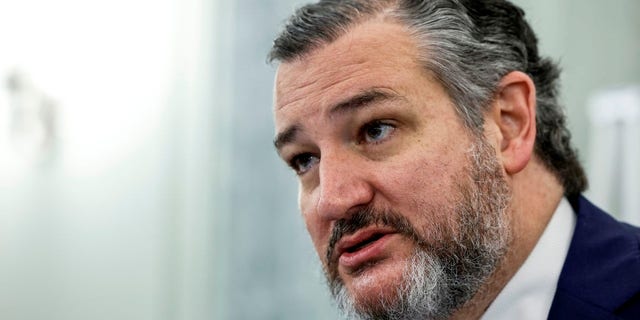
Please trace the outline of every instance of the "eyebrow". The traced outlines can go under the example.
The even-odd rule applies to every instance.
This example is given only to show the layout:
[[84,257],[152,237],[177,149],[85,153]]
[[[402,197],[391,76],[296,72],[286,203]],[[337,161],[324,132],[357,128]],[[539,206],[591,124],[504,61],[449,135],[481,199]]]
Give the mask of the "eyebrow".
[[329,113],[331,114],[349,112],[358,110],[384,100],[388,100],[396,97],[397,96],[376,89],[372,89],[363,92],[348,99],[344,101],[339,103],[330,109]]
[[[376,89],[371,89],[360,93],[341,102],[332,107],[329,111],[329,115],[340,113],[353,112],[355,111],[385,100],[392,100],[398,98],[398,96]],[[292,125],[277,135],[274,141],[274,146],[278,152],[286,145],[292,143],[296,140],[296,137],[301,130],[300,125]]]
[[300,131],[300,127],[297,125],[293,125],[282,132],[278,134],[274,140],[274,145],[278,152],[284,147],[284,145],[291,143],[295,141],[297,133]]

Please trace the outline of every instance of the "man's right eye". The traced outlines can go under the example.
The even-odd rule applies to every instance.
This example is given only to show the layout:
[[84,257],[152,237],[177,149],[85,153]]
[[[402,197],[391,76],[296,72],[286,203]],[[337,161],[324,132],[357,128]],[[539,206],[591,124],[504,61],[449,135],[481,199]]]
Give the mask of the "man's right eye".
[[319,162],[319,158],[312,154],[308,153],[304,153],[294,156],[289,162],[289,164],[292,169],[296,171],[296,174],[301,175],[307,172],[315,165]]

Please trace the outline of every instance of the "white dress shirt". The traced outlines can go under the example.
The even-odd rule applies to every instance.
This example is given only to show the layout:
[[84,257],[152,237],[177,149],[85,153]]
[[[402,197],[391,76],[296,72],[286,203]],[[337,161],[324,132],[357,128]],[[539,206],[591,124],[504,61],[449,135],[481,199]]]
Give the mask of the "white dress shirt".
[[568,252],[576,222],[576,217],[567,199],[563,198],[538,242],[529,256],[521,267],[493,302],[482,317],[483,320],[510,320],[514,319],[525,320],[537,320],[546,319],[550,309],[562,268]]

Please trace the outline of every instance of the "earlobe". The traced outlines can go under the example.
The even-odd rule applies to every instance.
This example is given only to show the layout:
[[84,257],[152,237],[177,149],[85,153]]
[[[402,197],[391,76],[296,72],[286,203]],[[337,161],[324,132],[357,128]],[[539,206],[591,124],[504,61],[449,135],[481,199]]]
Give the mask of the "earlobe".
[[494,102],[492,116],[501,133],[499,147],[500,145],[500,153],[505,171],[510,175],[518,173],[526,167],[532,157],[536,133],[536,92],[534,83],[529,76],[524,73],[518,71],[514,71],[504,76],[500,82],[499,90],[496,94],[496,98]]

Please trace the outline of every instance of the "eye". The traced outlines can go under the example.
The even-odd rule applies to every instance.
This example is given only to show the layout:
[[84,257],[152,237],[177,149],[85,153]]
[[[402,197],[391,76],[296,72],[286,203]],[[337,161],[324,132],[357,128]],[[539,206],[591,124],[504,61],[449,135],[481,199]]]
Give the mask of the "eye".
[[297,173],[295,174],[301,175],[307,172],[315,165],[319,162],[319,158],[311,153],[303,153],[295,156],[289,161],[289,166]]
[[372,122],[371,122],[362,127],[359,138],[360,142],[365,143],[378,143],[384,140],[390,136],[393,132],[396,127],[390,124],[377,120]]

